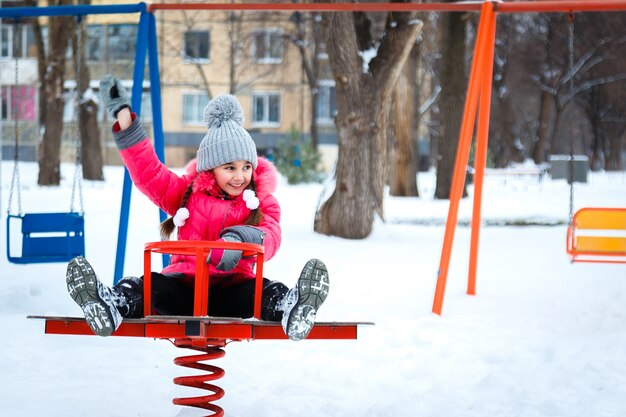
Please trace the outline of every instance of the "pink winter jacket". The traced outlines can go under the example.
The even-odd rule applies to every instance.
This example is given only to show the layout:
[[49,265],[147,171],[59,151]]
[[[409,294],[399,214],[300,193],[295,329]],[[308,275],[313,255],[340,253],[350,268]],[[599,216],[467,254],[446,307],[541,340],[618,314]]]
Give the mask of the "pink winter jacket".
[[[196,173],[196,160],[191,161],[187,166],[184,175],[180,176],[171,171],[159,161],[152,145],[138,119],[133,113],[133,124],[127,129],[121,132],[117,123],[113,126],[113,134],[122,159],[136,187],[167,214],[171,216],[180,208],[184,193],[193,180],[192,191],[186,205],[190,215],[183,226],[178,228],[177,235],[178,240],[218,240],[222,230],[228,227],[244,224],[250,213],[243,200],[242,195],[232,198],[225,196],[217,184],[212,171]],[[261,224],[254,226],[264,233],[264,257],[266,261],[273,257],[281,244],[280,208],[276,198],[272,195],[277,185],[277,171],[272,163],[260,156],[253,178],[257,186],[256,194],[260,201],[259,208],[264,216]],[[210,265],[211,285],[221,284],[228,285],[255,278],[253,270],[255,258],[241,260],[233,270],[224,272]],[[195,272],[195,256],[172,255],[169,265],[162,270],[164,274],[183,274],[190,278],[186,281],[192,285]]]

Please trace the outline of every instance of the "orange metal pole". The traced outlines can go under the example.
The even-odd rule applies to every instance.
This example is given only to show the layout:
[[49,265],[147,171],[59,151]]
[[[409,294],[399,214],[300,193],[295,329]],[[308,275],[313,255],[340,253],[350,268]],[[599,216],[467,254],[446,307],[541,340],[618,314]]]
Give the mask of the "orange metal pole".
[[496,14],[492,12],[488,25],[488,35],[485,41],[486,45],[482,78],[481,91],[478,114],[477,141],[475,161],[474,194],[474,198],[471,230],[469,270],[467,293],[474,296],[476,292],[476,280],[477,262],[481,221],[481,207],[484,176],[487,156],[491,98],[496,27]]
[[461,127],[454,171],[451,187],[450,202],[438,275],[432,311],[437,314],[441,315],[447,277],[458,214],[459,203],[462,196],[471,141],[475,123],[479,91],[485,59],[485,43],[487,39],[488,22],[493,14],[493,6],[491,2],[485,2],[482,9],[479,24],[474,55]]

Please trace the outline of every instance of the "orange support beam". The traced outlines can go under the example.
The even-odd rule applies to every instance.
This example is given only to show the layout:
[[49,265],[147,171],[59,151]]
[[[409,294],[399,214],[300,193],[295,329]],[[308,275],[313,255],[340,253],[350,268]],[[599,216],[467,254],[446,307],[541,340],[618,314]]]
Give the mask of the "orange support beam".
[[467,293],[474,296],[476,292],[476,282],[477,262],[481,221],[481,210],[483,183],[487,157],[489,127],[493,68],[495,43],[496,25],[496,14],[492,13],[489,17],[487,38],[485,40],[485,45],[484,66],[482,74],[482,81],[478,115],[477,141],[475,159],[474,196],[471,230],[469,270]]
[[[469,158],[470,146],[474,129],[480,88],[484,86],[485,79],[482,75],[486,65],[490,28],[490,26],[496,21],[492,2],[484,2],[479,23],[474,55],[463,116],[458,145],[450,196],[450,203],[447,220],[435,294],[432,311],[437,314],[441,314],[453,242],[458,216],[458,210],[466,175],[466,169]],[[491,76],[489,76],[489,82],[491,82]]]

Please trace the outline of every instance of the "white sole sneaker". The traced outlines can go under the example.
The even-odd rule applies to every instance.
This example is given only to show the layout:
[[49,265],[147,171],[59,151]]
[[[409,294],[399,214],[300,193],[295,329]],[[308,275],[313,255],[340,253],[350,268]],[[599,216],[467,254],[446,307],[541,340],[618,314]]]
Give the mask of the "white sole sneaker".
[[282,321],[282,326],[286,334],[291,340],[298,341],[307,337],[314,326],[317,311],[328,295],[329,289],[329,278],[326,266],[323,262],[317,259],[311,259],[306,264],[302,271],[295,287],[287,293],[285,301],[285,309]]
[[72,298],[82,309],[87,323],[95,334],[101,336],[109,336],[118,328],[122,318],[113,301],[113,297],[112,290],[99,282],[93,269],[86,259],[80,256],[71,260],[68,265],[66,275],[66,281],[69,294]]

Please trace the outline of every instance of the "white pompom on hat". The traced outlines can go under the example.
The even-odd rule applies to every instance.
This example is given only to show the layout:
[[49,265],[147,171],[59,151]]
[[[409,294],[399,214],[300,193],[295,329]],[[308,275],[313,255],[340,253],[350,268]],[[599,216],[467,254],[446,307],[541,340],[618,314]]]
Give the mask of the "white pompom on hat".
[[221,165],[239,160],[244,160],[252,163],[254,170],[257,166],[257,153],[255,144],[250,135],[243,127],[243,113],[240,103],[233,95],[219,95],[209,102],[204,111],[204,120],[207,126],[208,130],[201,143],[197,152],[197,163],[196,168],[197,172],[207,171]]

